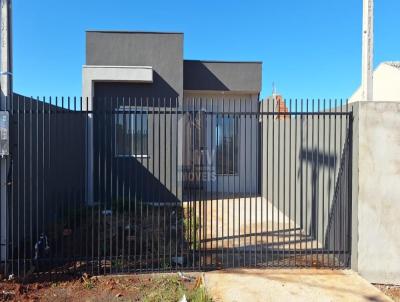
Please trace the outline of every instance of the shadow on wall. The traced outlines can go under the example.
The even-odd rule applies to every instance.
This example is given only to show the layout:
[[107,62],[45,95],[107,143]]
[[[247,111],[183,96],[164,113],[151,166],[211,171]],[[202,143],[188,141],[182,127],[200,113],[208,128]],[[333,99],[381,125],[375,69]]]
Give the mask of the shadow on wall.
[[[113,196],[119,203],[125,202],[127,206],[130,202],[134,205],[141,202],[153,205],[163,205],[167,204],[178,205],[180,201],[177,196],[176,187],[176,183],[170,183],[176,179],[163,179],[167,177],[160,172],[159,178],[156,177],[159,173],[150,168],[148,163],[145,163],[146,159],[142,160],[132,157],[120,158],[116,158],[116,165],[115,170],[117,170],[119,175],[119,180],[115,182],[114,192],[120,192],[119,195]],[[108,200],[105,196],[104,203]]]
[[217,76],[213,73],[205,66],[203,62],[199,61],[184,61],[184,90],[205,90],[224,91],[228,91],[230,90],[223,82],[219,80]]
[[[319,216],[318,208],[319,204],[319,198],[321,194],[317,192],[320,181],[320,171],[324,169],[328,168],[328,176],[330,173],[331,169],[334,169],[336,164],[336,156],[332,154],[322,152],[316,148],[312,149],[301,149],[299,153],[299,162],[311,165],[311,212],[309,225],[308,229],[308,233],[313,239],[317,239],[317,235]],[[303,165],[301,164],[298,171],[298,179],[300,176],[304,171]],[[326,192],[330,192],[330,189],[332,185],[330,177],[328,180],[328,187]],[[302,191],[305,189],[301,185],[301,196],[303,196]],[[301,224],[303,227],[303,220],[301,216]],[[329,200],[330,196],[327,196],[327,200]],[[321,226],[323,230],[326,226]],[[303,213],[302,209],[300,213]],[[322,215],[326,215],[323,212]],[[325,186],[325,183],[322,185]],[[325,192],[322,192],[323,195]]]
[[350,253],[351,229],[351,196],[349,199],[349,184],[351,187],[351,179],[349,174],[351,151],[349,144],[349,140],[347,140],[342,156],[339,170],[336,181],[331,204],[324,240],[324,245],[327,249],[336,251],[340,260],[344,263],[349,263],[350,259],[349,257]]

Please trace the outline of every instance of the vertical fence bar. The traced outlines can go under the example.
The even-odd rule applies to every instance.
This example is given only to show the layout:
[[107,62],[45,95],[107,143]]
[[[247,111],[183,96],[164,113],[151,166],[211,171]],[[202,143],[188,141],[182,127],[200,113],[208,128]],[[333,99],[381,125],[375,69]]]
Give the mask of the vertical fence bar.
[[349,151],[349,157],[348,172],[347,172],[349,176],[348,185],[348,225],[349,226],[348,233],[348,257],[347,266],[351,268],[351,264],[352,242],[352,208],[353,204],[352,199],[352,176],[353,168],[352,170],[353,148],[353,110],[351,109],[349,117],[349,147],[348,145]]
[[173,269],[173,264],[172,257],[173,253],[172,248],[173,250],[172,243],[174,237],[175,239],[175,257],[177,257],[176,251],[177,249],[177,224],[176,218],[174,224],[175,230],[175,237],[173,231],[173,216],[175,212],[175,218],[179,215],[178,214],[174,196],[173,198],[173,182],[172,184],[173,175],[172,170],[173,164],[172,155],[174,142],[173,144],[172,119],[172,99],[170,96],[169,101],[168,115],[169,123],[169,172],[169,187],[171,202],[170,200],[169,213],[169,261],[170,271],[174,270]]
[[[286,115],[284,111],[281,119],[282,119],[283,124],[283,157],[282,155],[283,162],[282,166],[283,170],[282,177],[283,175],[282,184],[283,191],[282,202],[283,204],[282,209],[283,207],[282,218],[283,222],[282,223],[282,233],[283,237],[282,244],[282,256],[284,260],[283,263],[285,267],[287,264],[286,260],[287,256],[286,235],[287,231],[286,230],[286,192],[287,191],[286,184],[287,186],[286,179],[286,119]],[[286,101],[288,101],[284,99],[283,102],[286,107]]]
[[[114,231],[111,231],[111,239],[112,244],[110,247],[111,254],[116,254],[113,256],[111,256],[111,272],[117,271],[119,264],[119,256],[118,252],[119,246],[118,234],[119,210],[120,203],[119,188],[120,175],[119,162],[115,160],[115,155],[117,151],[117,113],[120,109],[119,107],[120,97],[116,96],[116,104],[112,107],[112,111],[111,113],[113,130],[112,134],[113,142],[113,152],[111,156],[111,159],[113,162],[115,174],[113,185],[115,186],[115,192],[111,202],[112,215],[116,217],[115,218]],[[113,236],[114,232],[116,234],[114,243]],[[122,107],[122,115],[124,115],[124,110]],[[111,228],[113,227],[113,223],[111,221]]]
[[[20,229],[21,221],[20,217],[21,211],[21,182],[22,184],[20,173],[21,175],[21,153],[20,155],[21,148],[21,144],[23,147],[23,143],[21,143],[20,131],[20,118],[21,114],[20,110],[20,97],[18,94],[17,99],[17,115],[16,113],[17,119],[17,146],[16,144],[17,150],[17,183],[15,186],[17,189],[17,214],[18,212],[17,219],[17,244],[16,244],[18,248],[16,258],[17,256],[17,273],[19,277],[21,275],[20,270],[21,269],[20,264],[21,261],[20,256],[21,247],[20,242],[21,238],[20,237]],[[13,248],[14,251],[14,245]]]
[[232,116],[230,113],[230,106],[231,100],[229,97],[225,99],[224,118],[224,138],[225,142],[224,147],[224,181],[224,193],[223,200],[224,198],[225,216],[226,216],[225,227],[226,229],[223,237],[227,239],[225,246],[223,247],[226,248],[226,266],[230,268],[231,253],[230,235],[230,230],[231,216],[230,218],[231,208],[230,210],[231,196],[230,179],[232,175],[230,159],[231,152],[230,143],[230,137],[232,133],[233,129],[232,122]]
[[268,268],[269,262],[269,256],[270,252],[269,245],[269,192],[270,192],[269,188],[270,184],[269,180],[270,162],[269,160],[270,156],[269,152],[270,140],[269,132],[270,124],[270,98],[268,98],[267,101],[266,108],[267,106],[266,119],[266,161],[265,166],[266,172],[265,187],[266,185],[265,191],[266,191],[265,195],[266,199],[266,241],[265,245],[266,249],[265,256],[265,263]]
[[[325,145],[325,130],[326,122],[325,115],[323,115],[322,118],[323,123],[322,136],[322,151],[323,155],[322,172],[322,224],[321,231],[322,229],[321,242],[322,244],[327,241],[326,240],[325,223],[325,174],[326,164],[325,160],[326,156],[325,154],[327,154],[327,156],[330,156],[329,152],[326,152]],[[323,250],[322,259],[322,264],[325,268],[325,253],[326,255],[325,247],[322,245],[321,248]],[[326,101],[327,100],[323,99],[323,111],[326,112]]]
[[[158,98],[158,179],[160,183],[161,181],[161,121],[160,102],[160,98]],[[158,231],[160,232],[161,227],[160,222],[161,216],[160,218],[161,210],[161,198],[162,198],[160,190],[158,190],[158,219]],[[160,236],[158,236],[158,270],[160,270],[161,269],[160,264],[161,255],[160,254]],[[141,245],[140,252],[141,253],[142,251],[142,247]],[[140,261],[141,263],[141,259],[140,257]],[[142,233],[142,228],[141,231]]]
[[[151,269],[154,270],[154,260],[153,260],[155,256],[154,254],[155,250],[155,238],[154,234],[155,218],[155,212],[157,208],[156,199],[155,201],[156,192],[155,194],[151,194],[152,199],[154,196],[154,200],[152,200],[152,216],[151,220],[152,230],[152,240],[151,245],[152,243],[151,264]],[[152,175],[155,175],[155,161],[156,157],[155,150],[155,136],[154,138],[155,130],[155,110],[154,112],[155,104],[155,99],[153,96],[152,101],[152,127],[151,125],[152,133]],[[158,244],[157,246],[157,251],[158,249]],[[137,174],[136,177],[137,179]]]
[[[121,167],[121,184],[122,210],[121,214],[122,218],[121,241],[121,263],[120,272],[125,272],[125,268],[127,264],[125,258],[125,239],[126,241],[125,234],[126,229],[125,218],[125,195],[126,173],[127,168],[126,166],[130,163],[120,162],[118,163]],[[129,108],[126,108],[125,97],[122,97],[123,118],[122,135],[121,150],[125,150],[124,154],[128,156],[124,160],[130,162],[131,151],[130,148],[127,148],[126,143],[126,136],[129,135],[129,131],[127,123],[127,119],[129,116]],[[128,229],[130,226],[129,221],[128,223]],[[116,139],[118,139],[118,135],[116,135]],[[118,117],[116,117],[117,121],[118,123]]]
[[[294,203],[295,207],[294,212],[294,226],[295,230],[294,237],[294,266],[296,267],[298,255],[297,246],[298,235],[297,218],[297,205],[298,201],[297,188],[297,184],[298,182],[296,176],[296,172],[298,168],[297,163],[297,154],[298,150],[297,146],[298,132],[298,116],[296,113],[294,116],[295,129],[294,130],[295,134],[294,149],[295,150],[294,155],[294,164],[295,170],[293,174],[294,180]],[[298,110],[298,107],[297,100],[296,98],[294,102],[295,104],[295,110],[294,110],[297,114]],[[300,210],[300,215],[301,217],[302,213]],[[300,209],[301,211],[301,207],[300,205]]]
[[[182,162],[184,159],[183,155],[184,151],[179,149],[179,140],[182,141],[181,145],[183,150],[184,135],[185,137],[184,130],[179,137],[179,116],[183,124],[184,113],[183,115],[183,105],[181,105],[177,97],[175,100],[176,105],[175,106],[175,131],[176,135],[175,164],[175,190],[176,194],[177,202],[180,206],[181,218],[180,216],[181,224],[180,222],[181,234],[181,241],[180,245],[181,255],[181,267],[183,268],[185,264],[185,255],[184,248],[185,243],[184,240],[185,238],[184,233],[185,231],[184,226],[185,216],[184,218],[185,213],[184,208],[184,186],[183,163],[180,168],[178,163],[179,155],[179,151],[181,154]],[[180,193],[178,187],[179,183],[178,179],[179,177],[179,173],[181,173],[181,181],[180,186],[182,191]],[[181,106],[182,108],[181,113],[177,113]],[[176,262],[179,263],[179,259],[177,256]]]
[[288,247],[289,255],[288,266],[292,265],[291,264],[291,261],[293,261],[292,244],[292,234],[294,228],[295,230],[295,225],[292,230],[292,220],[296,220],[295,219],[295,214],[293,219],[291,210],[292,208],[292,194],[291,196],[292,190],[292,183],[291,179],[292,171],[292,165],[291,167],[292,161],[292,116],[290,112],[292,111],[292,99],[290,99],[289,102],[289,106],[288,113],[286,117],[289,121],[289,143],[288,150],[289,148],[288,155],[289,156],[288,163],[288,204],[289,208],[288,221],[289,225],[287,234],[289,239]]
[[[310,114],[311,120],[311,168],[310,166],[311,174],[310,178],[311,190],[311,196],[310,203],[311,201],[310,226],[310,237],[311,241],[310,243],[311,247],[310,252],[310,260],[309,265],[314,263],[314,251],[315,231],[316,223],[315,225],[316,211],[316,183],[315,185],[316,179],[316,168],[314,167],[315,159],[315,143],[314,138],[315,130],[314,132],[315,125],[314,121],[316,116]],[[314,104],[316,100],[312,99],[311,109],[311,113],[315,112]]]
[[[340,266],[342,266],[343,260],[344,240],[344,219],[343,217],[345,216],[343,202],[344,204],[344,197],[343,195],[345,194],[344,189],[345,189],[343,183],[341,186],[341,203],[340,201],[341,206],[340,219],[341,230],[340,237],[341,261]],[[344,155],[344,150],[343,145],[344,147],[343,128],[343,115],[340,115],[340,143],[339,147],[342,155],[343,153]],[[343,99],[340,99],[340,104],[341,106],[340,111],[342,114],[344,109],[343,106]],[[343,160],[345,160],[345,158],[343,155]],[[344,181],[342,176],[342,182]]]
[[[34,241],[33,234],[33,170],[33,126],[32,128],[33,120],[33,99],[31,96],[30,100],[29,109],[29,183],[29,205],[30,203],[29,210],[29,219],[30,223],[29,230],[29,236],[30,240],[29,241],[30,245],[29,248],[32,248],[32,245]],[[30,271],[33,267],[34,263],[33,265],[34,256],[33,258],[31,254],[30,256],[29,269]]]
[[[211,204],[210,221],[210,247],[211,253],[208,253],[210,260],[209,266],[211,267],[215,264],[213,263],[215,254],[213,250],[213,243],[214,239],[213,232],[214,207],[214,199],[213,201],[214,196],[213,191],[214,173],[213,168],[214,170],[213,164],[214,158],[213,160],[214,150],[213,146],[214,128],[214,112],[213,108],[214,104],[213,101],[213,97],[210,100],[210,108],[211,112],[208,117],[210,125],[209,136],[210,137],[209,146],[207,149],[207,165],[208,175],[207,179],[210,184],[210,197],[209,199]],[[208,249],[208,245],[206,242],[206,246]]]
[[[113,97],[104,97],[95,100],[98,102],[103,98],[103,101],[98,110],[95,111],[93,116],[97,122],[97,150],[96,150],[98,159],[97,180],[98,185],[97,206],[93,207],[95,212],[97,209],[97,232],[96,236],[97,240],[97,265],[99,271],[103,265],[103,275],[109,273],[112,267],[111,262],[111,252],[110,252],[112,244],[111,240],[112,216],[111,208],[112,198],[112,180],[113,176],[112,165],[113,144],[112,135],[113,128],[112,121],[112,104],[114,100]],[[101,120],[103,120],[104,125],[108,125],[108,129],[104,129],[104,135],[101,135]],[[100,237],[101,224],[103,224],[103,243]],[[103,169],[101,161],[103,155]],[[101,203],[103,203],[103,211],[101,210],[102,206]],[[102,250],[100,249],[102,244],[103,246]]]
[[278,163],[277,172],[277,200],[278,204],[277,209],[278,209],[277,226],[277,249],[279,261],[279,266],[283,265],[282,264],[281,260],[283,257],[282,253],[284,252],[281,246],[281,235],[282,229],[280,216],[281,202],[281,153],[281,118],[280,105],[280,101],[277,100],[276,106],[277,108],[277,119],[278,127],[277,132],[278,130],[277,138],[278,142],[277,151],[277,165]]
[[[250,183],[249,193],[250,203],[250,222],[249,220],[250,226],[250,244],[252,251],[253,249],[254,257],[254,267],[256,266],[257,248],[257,235],[253,235],[253,210],[257,211],[256,203],[256,199],[255,201],[254,210],[252,204],[254,200],[253,195],[253,182],[254,182],[253,178],[254,174],[253,161],[251,161],[250,163],[249,161],[250,167],[250,178],[251,176]],[[250,158],[256,159],[254,158],[253,133],[253,120],[254,118],[252,104],[250,99],[250,113],[249,118],[250,116],[250,149],[249,147]],[[256,225],[257,222],[255,218],[255,234],[257,230]],[[251,265],[251,260],[252,258],[250,253],[250,255],[250,267]],[[254,238],[255,242],[252,244],[253,240],[253,236]],[[246,160],[247,162],[247,157]],[[252,246],[254,245],[255,247]]]
[[[232,169],[233,175],[233,187],[232,198],[233,202],[232,207],[232,244],[232,267],[235,267],[235,263],[236,237],[235,227],[236,207],[237,198],[236,193],[236,177],[239,173],[239,169],[237,167],[236,157],[237,155],[235,148],[238,143],[236,137],[239,131],[239,122],[240,116],[235,115],[236,111],[236,101],[237,100],[233,99],[233,128],[232,143],[233,155],[232,153],[233,162],[232,160],[233,165]],[[240,208],[239,210],[239,216],[240,214]],[[230,109],[230,103],[229,106]]]
[[221,170],[219,175],[222,183],[221,184],[222,190],[221,195],[222,209],[221,207],[222,215],[222,220],[221,222],[222,226],[222,230],[221,234],[222,238],[222,265],[226,266],[225,265],[224,257],[225,243],[225,233],[224,229],[225,223],[225,184],[224,173],[225,169],[224,154],[225,127],[225,99],[223,96],[222,101],[221,123],[220,129],[221,127],[221,142],[220,140],[221,147],[220,145],[221,151]]
[[275,112],[275,100],[276,99],[272,98],[272,115],[271,119],[272,125],[272,156],[271,160],[272,166],[272,188],[271,186],[272,192],[272,206],[271,204],[272,210],[272,231],[271,235],[272,239],[271,246],[272,244],[271,253],[271,263],[272,265],[276,265],[274,257],[275,253],[275,210],[275,192],[276,194],[275,185],[275,170],[276,166],[275,159],[275,127],[277,115],[276,117]]
[[306,118],[304,127],[306,132],[305,145],[305,160],[303,155],[303,161],[305,165],[305,180],[304,184],[305,188],[304,189],[305,193],[304,204],[305,217],[304,222],[304,233],[306,236],[305,248],[304,250],[305,258],[304,265],[307,266],[310,261],[310,251],[309,247],[310,239],[310,230],[309,225],[311,221],[312,211],[309,212],[310,206],[309,207],[310,201],[309,195],[310,191],[309,189],[310,185],[309,178],[309,174],[310,168],[309,170],[310,154],[312,152],[306,152],[310,150],[310,145],[311,141],[310,136],[310,129],[311,125],[309,111],[310,113],[309,99],[305,99],[306,114]]
[[[132,222],[131,211],[132,211],[131,204],[131,191],[133,179],[131,175],[135,172],[131,169],[128,169],[127,174],[128,174],[126,178],[127,184],[128,194],[127,198],[128,204],[128,232],[127,241],[128,239],[127,246],[127,272],[130,273],[132,264],[131,263],[132,260],[131,255],[131,245],[132,237],[131,233],[134,226]],[[128,149],[133,154],[132,146],[133,146],[132,142],[134,133],[132,127],[132,114],[131,97],[128,97],[128,108],[129,112],[128,119],[127,132],[129,133],[128,138]],[[135,163],[133,162],[132,169]],[[133,220],[136,222],[136,219]],[[136,237],[135,240],[136,243]]]
[[320,116],[319,112],[320,108],[320,99],[316,99],[316,111],[314,110],[312,111],[318,115],[314,115],[315,123],[315,133],[316,139],[314,149],[314,155],[315,153],[313,164],[315,167],[315,182],[314,187],[315,185],[314,193],[315,195],[314,200],[315,207],[314,211],[315,213],[314,217],[315,231],[314,242],[315,240],[315,255],[313,259],[313,266],[319,265],[319,240],[318,242],[319,234],[319,219],[320,195],[319,197],[320,190],[319,185],[320,187],[320,170],[319,172],[320,164],[320,160],[319,158],[320,154],[319,144],[320,140],[319,135],[320,137]]
[[[257,194],[260,201],[260,217],[261,215],[260,221],[261,225],[260,226],[260,254],[258,264],[260,265],[264,265],[263,261],[264,239],[263,211],[264,211],[263,203],[264,205],[263,196],[264,192],[263,187],[263,182],[264,172],[263,168],[265,163],[263,158],[264,146],[264,124],[263,105],[262,100],[258,102],[258,110],[257,123],[259,131],[258,135],[257,152],[258,156],[257,175],[258,183]],[[258,215],[258,213],[255,214]]]

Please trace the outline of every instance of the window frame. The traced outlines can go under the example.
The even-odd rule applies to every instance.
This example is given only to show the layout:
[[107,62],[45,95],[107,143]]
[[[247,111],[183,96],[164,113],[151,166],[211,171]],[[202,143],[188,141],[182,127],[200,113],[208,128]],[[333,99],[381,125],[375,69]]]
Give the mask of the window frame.
[[[240,137],[239,133],[240,125],[240,117],[233,115],[232,116],[226,115],[216,115],[216,124],[215,129],[216,133],[215,133],[217,141],[216,142],[216,155],[215,159],[216,159],[215,167],[216,171],[215,171],[217,176],[235,176],[239,175],[240,166],[239,162],[240,142],[239,144]],[[219,142],[218,144],[219,136],[219,129],[221,125],[221,129],[225,127],[225,122],[219,125],[219,121],[223,121],[224,119],[228,119],[233,121],[233,135],[234,141],[233,148],[234,152],[236,146],[236,153],[232,152],[233,157],[232,161],[234,164],[234,168],[232,172],[226,171],[226,166],[223,166],[222,172],[219,172],[218,157],[219,159]],[[221,139],[224,140],[224,137]],[[223,152],[225,153],[225,149]]]
[[[115,109],[115,116],[114,125],[115,129],[114,133],[115,137],[115,145],[114,156],[117,158],[150,158],[149,153],[149,115],[148,108],[143,107],[139,108],[133,106],[121,106]],[[131,144],[129,144],[129,152],[118,152],[118,146],[119,146],[117,142],[118,138],[118,132],[117,125],[120,125],[119,120],[122,115],[122,120],[127,119],[132,126],[129,127],[128,136],[131,140]],[[141,132],[143,136],[143,129],[146,129],[145,144],[141,146],[142,151],[144,145],[146,146],[144,154],[134,154],[135,147],[134,133],[133,129],[137,127],[137,123],[141,123],[139,125],[142,130]],[[140,117],[135,119],[135,116]]]

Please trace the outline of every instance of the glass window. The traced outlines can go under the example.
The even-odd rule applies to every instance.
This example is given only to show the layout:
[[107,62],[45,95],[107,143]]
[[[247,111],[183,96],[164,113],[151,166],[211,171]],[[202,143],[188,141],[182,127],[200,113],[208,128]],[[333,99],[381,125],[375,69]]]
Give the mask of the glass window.
[[233,175],[238,173],[238,117],[228,116],[218,116],[216,126],[216,136],[217,140],[216,161],[217,174],[222,175]]
[[148,114],[143,112],[139,113],[136,113],[128,110],[124,111],[120,110],[120,113],[116,113],[116,156],[125,156],[142,157],[148,155]]
[[192,128],[191,126],[192,132],[192,143],[194,150],[204,150],[206,147],[206,137],[205,139],[206,130],[205,125],[206,127],[206,117],[204,113],[204,112],[199,111],[201,112],[190,113],[190,118],[192,122]]

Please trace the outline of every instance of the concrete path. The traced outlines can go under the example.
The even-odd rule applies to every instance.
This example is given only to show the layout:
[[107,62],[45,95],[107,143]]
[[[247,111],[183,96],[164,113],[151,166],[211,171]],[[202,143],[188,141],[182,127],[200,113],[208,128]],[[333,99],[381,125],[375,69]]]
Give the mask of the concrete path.
[[215,302],[252,302],[261,301],[265,302],[274,301],[282,302],[291,301],[316,301],[320,302],[325,301],[370,301],[380,302],[383,301],[393,301],[354,272],[349,270],[302,269],[234,269],[209,272],[205,274],[205,283],[209,293]]
[[243,197],[239,198],[213,199],[204,200],[194,203],[184,202],[185,213],[188,213],[188,207],[193,207],[192,213],[196,213],[197,218],[201,225],[197,235],[201,240],[201,247],[204,249],[223,248],[238,248],[261,245],[268,246],[273,246],[274,250],[304,250],[317,249],[322,247],[321,243],[304,233],[300,226],[274,206],[273,202],[261,197]]

